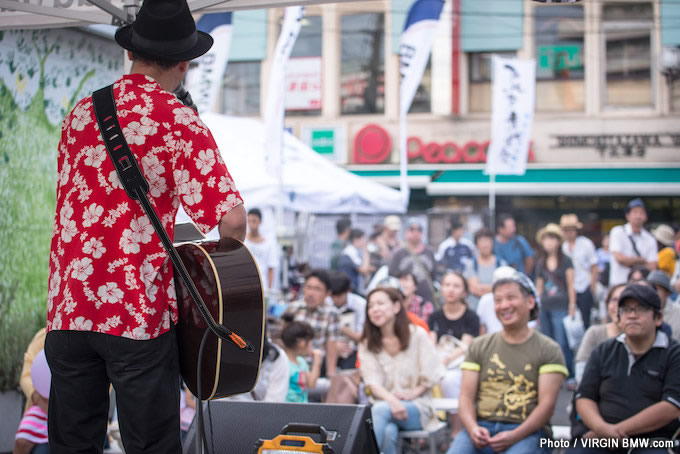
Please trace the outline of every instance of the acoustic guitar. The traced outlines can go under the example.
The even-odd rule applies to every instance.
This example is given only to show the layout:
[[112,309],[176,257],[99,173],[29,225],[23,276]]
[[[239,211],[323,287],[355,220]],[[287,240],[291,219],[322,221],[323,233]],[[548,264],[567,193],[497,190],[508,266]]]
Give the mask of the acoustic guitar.
[[252,344],[254,352],[245,351],[220,338],[210,331],[204,347],[201,371],[201,396],[198,395],[198,384],[197,369],[200,345],[205,331],[209,329],[180,276],[175,275],[179,317],[177,332],[181,375],[190,391],[202,401],[252,391],[257,381],[262,354],[265,309],[261,279],[254,259],[244,244],[235,239],[223,239],[219,241],[208,241],[179,244],[175,247],[208,309],[217,323],[227,325]]

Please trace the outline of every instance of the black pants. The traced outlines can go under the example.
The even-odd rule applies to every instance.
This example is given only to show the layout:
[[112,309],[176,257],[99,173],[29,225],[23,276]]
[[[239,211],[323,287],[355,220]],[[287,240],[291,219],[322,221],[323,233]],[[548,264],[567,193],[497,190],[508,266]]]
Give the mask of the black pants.
[[591,311],[594,304],[594,299],[589,287],[582,293],[577,293],[577,305],[580,310],[583,320],[585,330],[590,326],[591,315]]
[[109,383],[114,384],[121,436],[126,454],[147,453],[181,453],[179,417],[179,362],[174,326],[171,331],[155,339],[140,341],[93,332],[65,331],[52,331],[46,336],[45,351],[52,375],[48,412],[48,429],[51,454],[70,453],[102,453],[106,433],[109,402]]

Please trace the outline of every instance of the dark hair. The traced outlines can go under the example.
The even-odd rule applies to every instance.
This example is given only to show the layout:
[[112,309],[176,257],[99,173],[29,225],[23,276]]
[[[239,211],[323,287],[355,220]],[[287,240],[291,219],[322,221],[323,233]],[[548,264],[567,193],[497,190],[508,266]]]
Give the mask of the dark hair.
[[624,287],[628,284],[621,283],[623,284],[617,284],[609,288],[605,300],[605,304],[608,304],[614,292],[618,289],[622,287]]
[[285,347],[289,349],[295,348],[299,340],[307,341],[313,339],[315,334],[311,325],[305,322],[298,321],[292,320],[294,321],[287,322],[284,327],[281,334],[281,339]]
[[369,292],[366,298],[366,320],[361,340],[366,340],[369,351],[374,353],[378,353],[383,349],[382,344],[382,336],[379,328],[371,323],[368,314],[370,299],[374,293],[382,292],[386,294],[393,303],[399,303],[400,309],[395,318],[395,325],[394,329],[396,337],[399,339],[400,346],[400,350],[403,351],[407,349],[410,341],[410,321],[403,306],[403,298],[400,292],[394,288],[384,287],[378,287]]
[[336,231],[338,235],[339,235],[347,231],[351,226],[351,220],[348,218],[340,218],[336,223]]
[[357,239],[364,237],[365,234],[363,230],[359,229],[351,229],[349,236],[349,241],[351,242]]
[[631,277],[636,273],[634,272],[639,272],[643,275],[642,280],[646,280],[648,275],[650,272],[648,268],[647,268],[643,265],[636,265],[631,268],[631,270],[627,277],[627,282],[630,282]]
[[410,276],[413,280],[416,285],[417,285],[417,280],[415,274],[409,269],[408,269],[398,273],[396,277],[399,279],[404,278],[402,277]]
[[502,226],[504,229],[506,221],[509,220],[514,219],[513,216],[507,213],[503,213],[498,216],[496,226],[496,231],[498,231]]
[[[539,261],[544,268],[547,268],[547,261],[548,255],[544,248],[543,248],[542,244],[539,244]],[[561,267],[566,258],[565,254],[564,254],[562,249],[561,244],[556,248],[556,253],[558,261],[557,267]],[[558,235],[552,232],[547,232],[542,235],[546,236],[550,236],[557,239],[559,241],[562,239]]]
[[343,271],[335,270],[329,272],[330,282],[330,291],[333,296],[342,294],[350,291],[351,287],[351,282],[349,276]]
[[329,274],[327,270],[318,268],[312,270],[307,274],[305,278],[305,283],[310,279],[308,278],[314,277],[321,281],[325,285],[327,292],[331,286],[331,282]]
[[[447,276],[453,275],[458,277],[462,280],[463,284],[466,294],[469,294],[469,287],[466,279],[460,271],[458,271],[449,269],[444,272],[444,273],[440,281],[442,285],[444,280]],[[465,299],[463,301],[465,304]]]
[[516,280],[512,278],[503,278],[494,282],[492,286],[492,293],[494,293],[497,288],[503,285],[510,284],[515,284],[520,290],[521,294],[525,297],[534,297],[535,304],[534,305],[530,312],[530,320],[537,320],[540,310],[539,304],[533,293],[528,288],[524,287],[521,283]]
[[457,215],[453,215],[450,219],[450,226],[449,235],[450,235],[456,230],[463,227],[463,224],[460,219]]
[[480,238],[489,238],[493,240],[494,236],[492,232],[486,227],[483,227],[477,231],[474,235],[474,240],[475,244],[477,243]]
[[247,213],[247,215],[253,215],[258,217],[261,222],[262,219],[262,215],[261,211],[257,208],[251,208]]
[[181,62],[175,61],[165,60],[154,57],[147,57],[136,52],[132,52],[132,61],[134,62],[136,61],[144,64],[158,67],[165,70],[172,68],[179,64]]

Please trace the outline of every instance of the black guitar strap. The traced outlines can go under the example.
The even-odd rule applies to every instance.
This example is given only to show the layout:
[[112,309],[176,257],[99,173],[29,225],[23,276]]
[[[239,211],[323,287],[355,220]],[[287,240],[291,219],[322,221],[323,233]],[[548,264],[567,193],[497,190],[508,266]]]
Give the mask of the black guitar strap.
[[225,340],[229,340],[239,348],[251,352],[255,351],[252,344],[224,326],[216,323],[203,300],[164,228],[148,198],[149,185],[127,143],[117,117],[113,92],[113,84],[93,92],[93,103],[95,115],[109,156],[114,166],[121,184],[130,198],[134,200],[138,200],[149,219],[169,256],[176,271],[181,277],[198,309],[210,328],[216,335]]

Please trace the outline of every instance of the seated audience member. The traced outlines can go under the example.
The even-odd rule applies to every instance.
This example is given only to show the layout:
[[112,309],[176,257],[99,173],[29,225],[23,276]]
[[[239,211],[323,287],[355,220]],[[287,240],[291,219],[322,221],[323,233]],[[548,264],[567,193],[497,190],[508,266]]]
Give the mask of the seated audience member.
[[488,228],[482,228],[475,233],[474,237],[477,253],[473,259],[466,262],[466,268],[464,274],[469,286],[470,292],[468,297],[468,301],[473,309],[477,308],[479,299],[484,295],[490,293],[493,281],[493,276],[494,272],[497,268],[507,264],[493,253],[494,239],[493,233]]
[[575,360],[575,379],[580,383],[587,362],[592,352],[599,344],[608,339],[616,337],[621,333],[621,329],[619,325],[618,308],[619,298],[624,289],[627,284],[619,284],[610,288],[605,301],[607,310],[608,319],[607,323],[590,326],[586,331],[577,353]]
[[673,292],[670,280],[667,274],[660,270],[656,270],[649,273],[646,281],[654,287],[661,301],[663,318],[664,323],[670,326],[672,337],[677,340],[680,340],[680,305],[670,301],[670,297]]
[[[600,344],[592,353],[575,396],[577,412],[588,430],[584,437],[606,438],[610,440],[620,440],[624,438],[671,439],[679,428],[680,406],[680,344],[659,330],[662,321],[661,302],[658,296],[650,286],[638,284],[629,284],[619,298],[619,311],[620,323],[623,333]],[[575,448],[569,449],[573,453],[626,453],[628,449],[583,448],[580,444]],[[643,451],[663,453],[665,449]]]
[[415,293],[417,288],[416,279],[412,272],[406,271],[399,274],[398,277],[401,290],[404,295],[404,299],[406,310],[424,320],[427,320],[434,310],[434,306],[432,302],[426,301],[421,297]]
[[[288,391],[286,397],[286,402],[309,402],[308,395],[308,390],[315,387],[320,374],[323,355],[321,350],[312,348],[312,341],[314,337],[314,330],[308,323],[296,321],[288,314],[283,316],[285,325],[281,333],[281,339],[283,343],[283,348],[289,361],[289,374]],[[313,357],[311,369],[305,358],[309,356]]]
[[635,265],[631,270],[628,275],[627,282],[628,283],[643,281],[646,279],[649,273],[649,269],[644,266],[640,265]]
[[367,320],[359,349],[360,366],[361,374],[372,404],[371,410],[374,430],[382,454],[395,454],[399,430],[411,430],[428,429],[437,423],[431,390],[441,379],[444,373],[426,332],[422,329],[410,323],[403,307],[402,294],[394,288],[378,287],[367,295]]
[[339,271],[334,271],[330,273],[330,283],[331,299],[335,307],[339,313],[340,323],[339,331],[341,336],[337,343],[338,347],[338,367],[341,369],[351,369],[355,368],[357,353],[357,345],[360,340],[364,325],[365,317],[366,300],[360,296],[351,292],[350,284],[350,280],[346,273]]
[[24,355],[24,359],[20,379],[20,385],[25,396],[26,400],[25,411],[31,406],[33,401],[37,396],[34,396],[35,390],[31,378],[31,371],[32,363],[37,354],[44,349],[46,329],[42,328],[37,331],[30,343]]
[[289,360],[284,350],[273,342],[269,337],[266,337],[263,347],[262,360],[257,382],[253,390],[248,393],[234,395],[229,397],[230,400],[241,400],[275,402],[284,402],[288,393],[289,369]]
[[553,340],[528,326],[529,321],[538,318],[539,304],[536,289],[527,276],[517,271],[513,276],[498,280],[493,286],[496,313],[504,328],[495,334],[487,334],[474,340],[467,353],[465,361],[461,367],[463,371],[461,391],[459,399],[459,415],[465,428],[455,439],[447,454],[487,453],[530,454],[551,451],[540,445],[540,439],[550,436],[549,422],[554,410],[560,388],[568,373],[560,346]]
[[[447,398],[458,398],[460,390],[461,371],[459,367],[452,367],[456,360],[463,357],[467,348],[479,334],[480,324],[476,313],[468,308],[466,302],[468,291],[467,283],[461,273],[456,271],[449,271],[444,274],[441,283],[441,292],[443,300],[442,308],[431,315],[428,321],[430,329],[430,335],[434,343],[439,345],[438,351],[441,357],[442,364],[448,368],[445,376],[441,383],[443,395]],[[453,438],[461,429],[460,421],[455,410],[451,415],[451,429]],[[457,346],[446,348],[445,337],[450,336],[460,341]]]
[[31,383],[34,390],[31,394],[32,398],[31,404],[21,420],[15,436],[15,443],[12,454],[44,454],[49,453],[47,422],[47,416],[51,374],[45,357],[44,350],[41,350],[32,358],[30,372]]
[[[318,349],[325,353],[325,374],[322,368],[322,376],[332,377],[336,374],[338,353],[337,348],[337,343],[339,336],[339,315],[334,305],[326,301],[330,294],[331,281],[327,271],[322,269],[316,269],[307,274],[303,288],[303,299],[290,304],[285,313],[293,315],[294,320],[309,323],[314,330],[315,335],[312,344],[313,349]],[[313,360],[309,356],[308,361]]]
[[[476,312],[480,321],[480,334],[494,333],[502,330],[503,327],[495,312],[495,305],[492,291],[483,295],[477,305]],[[511,277],[516,272],[515,268],[505,265],[497,268],[493,273],[492,280],[492,284],[503,278]],[[536,324],[533,321],[529,323]]]

